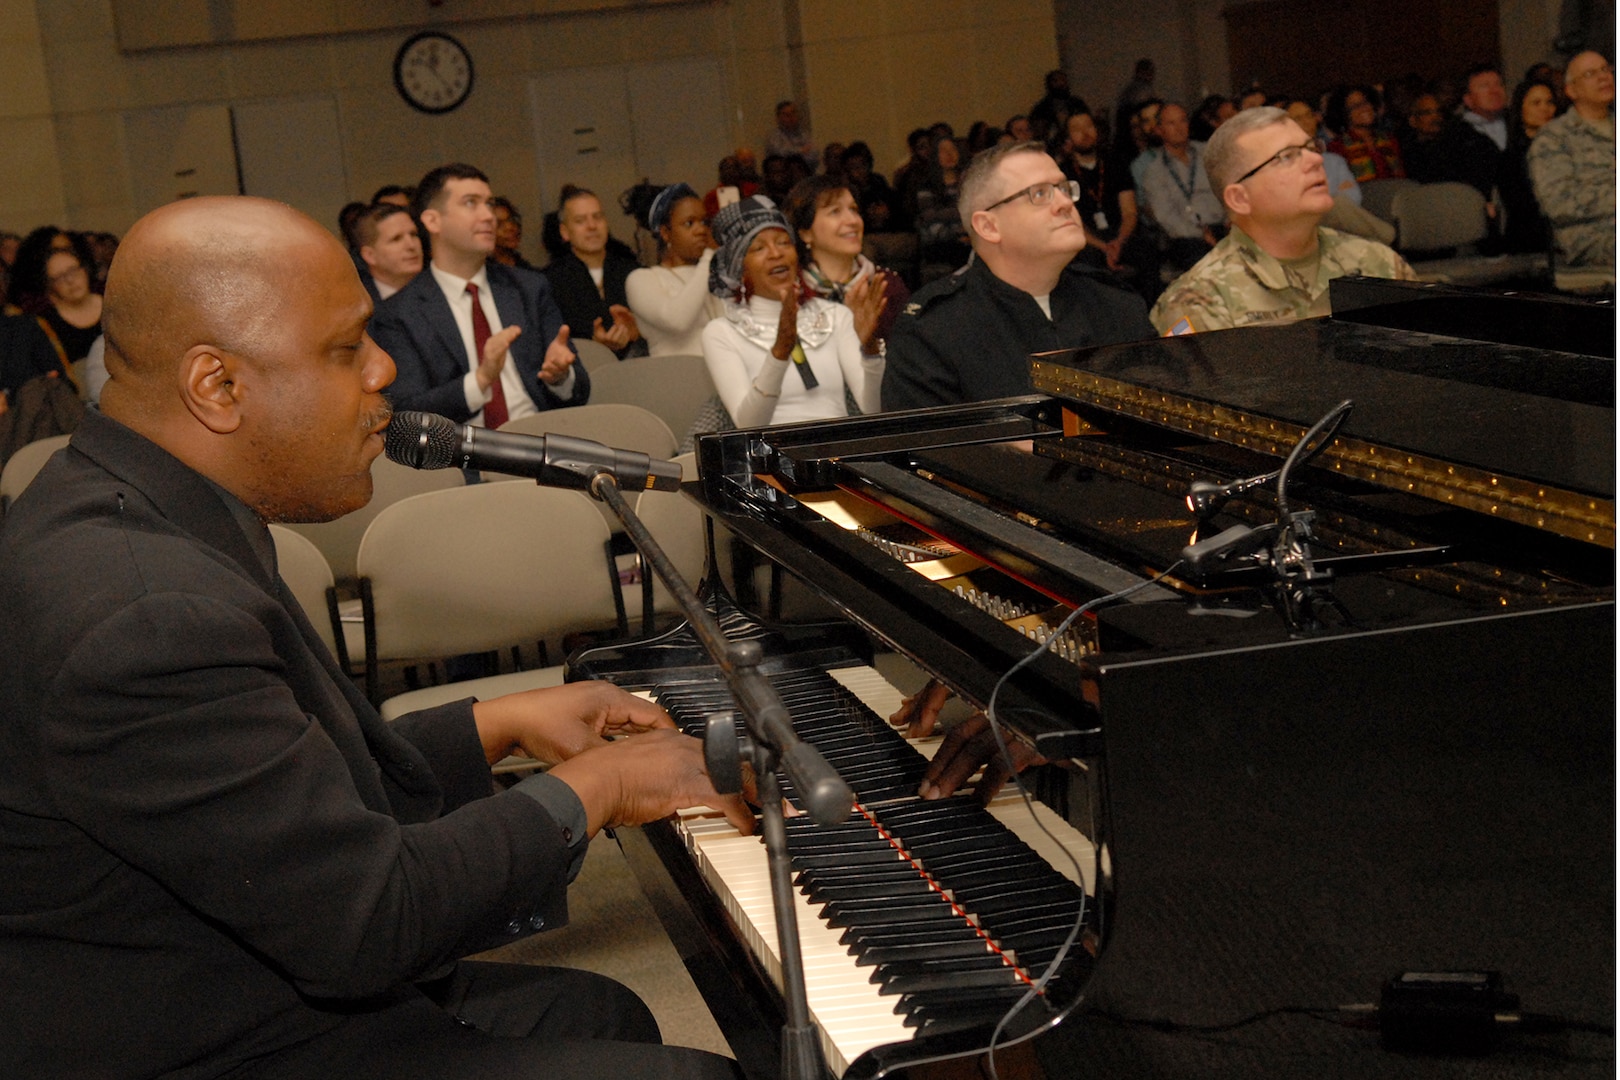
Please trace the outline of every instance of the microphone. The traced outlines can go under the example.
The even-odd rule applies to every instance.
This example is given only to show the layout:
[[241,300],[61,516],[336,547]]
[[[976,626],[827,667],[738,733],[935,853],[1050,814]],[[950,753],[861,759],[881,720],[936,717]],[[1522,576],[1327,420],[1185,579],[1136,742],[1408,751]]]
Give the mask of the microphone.
[[1277,479],[1281,469],[1266,474],[1218,485],[1207,481],[1196,481],[1190,484],[1185,498],[1188,508],[1200,521],[1212,517],[1229,499],[1238,494],[1269,483]]
[[391,461],[417,469],[463,468],[491,471],[530,478],[545,486],[589,490],[592,478],[604,472],[612,476],[620,489],[678,491],[683,476],[680,463],[650,458],[649,454],[609,447],[590,440],[558,434],[535,436],[457,424],[442,415],[420,412],[396,412],[385,433],[385,453]]

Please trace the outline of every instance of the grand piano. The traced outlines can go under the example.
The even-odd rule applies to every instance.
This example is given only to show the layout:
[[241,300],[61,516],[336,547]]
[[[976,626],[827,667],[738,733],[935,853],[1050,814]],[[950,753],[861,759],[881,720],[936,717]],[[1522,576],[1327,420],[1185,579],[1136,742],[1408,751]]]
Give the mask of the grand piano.
[[[1409,1076],[1614,1075],[1614,981],[1614,326],[1612,305],[1348,279],[1334,284],[1334,318],[1031,357],[1035,396],[996,402],[718,434],[699,440],[699,477],[685,487],[708,517],[711,553],[704,596],[734,634],[756,638],[801,730],[852,780],[858,812],[839,829],[790,823],[811,1002],[833,1076],[923,1075],[926,1065],[1032,1036],[1022,1068],[1051,1076]],[[619,837],[749,1078],[776,1077],[779,971],[759,843],[700,813]],[[902,656],[975,709],[994,701],[1001,730],[1044,760],[984,808],[971,793],[930,803],[913,794],[930,744],[910,745],[882,720],[899,700],[871,665]],[[1509,1008],[1460,1055],[1385,1048],[1370,1004],[1399,973],[1489,972],[1530,1011],[1575,1023],[1538,1035]],[[572,677],[606,677],[650,692],[693,729],[728,698],[687,630],[577,655]],[[1354,403],[1333,439],[1292,470],[1281,501],[1273,473],[1317,420],[1344,400]],[[1199,519],[1188,507],[1192,487],[1216,494]],[[1063,625],[1081,605],[1126,593]]]

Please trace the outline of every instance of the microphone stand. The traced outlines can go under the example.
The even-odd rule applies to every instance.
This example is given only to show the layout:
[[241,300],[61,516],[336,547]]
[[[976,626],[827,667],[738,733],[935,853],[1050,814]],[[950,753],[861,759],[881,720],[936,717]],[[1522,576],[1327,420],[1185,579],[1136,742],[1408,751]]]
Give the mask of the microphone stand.
[[798,738],[784,703],[758,667],[764,656],[757,642],[731,642],[625,500],[613,475],[605,469],[594,469],[588,490],[612,509],[639,550],[676,599],[701,643],[723,674],[742,713],[749,737],[739,739],[730,713],[710,715],[705,732],[705,761],[717,792],[734,794],[742,790],[740,761],[748,760],[757,782],[782,969],[782,991],[787,1014],[782,1031],[781,1073],[785,1080],[826,1080],[827,1072],[816,1027],[810,1019],[803,970],[778,769],[786,770],[812,819],[826,826],[843,822],[852,809],[854,795],[816,748]]

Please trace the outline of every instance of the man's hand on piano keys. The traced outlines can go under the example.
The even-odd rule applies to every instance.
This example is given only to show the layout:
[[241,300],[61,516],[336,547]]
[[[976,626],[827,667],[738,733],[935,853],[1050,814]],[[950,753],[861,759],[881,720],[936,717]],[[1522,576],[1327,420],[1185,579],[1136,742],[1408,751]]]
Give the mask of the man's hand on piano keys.
[[1001,754],[987,718],[981,711],[950,729],[928,766],[918,794],[925,799],[941,799],[952,795],[983,767],[983,774],[975,788],[975,796],[985,805],[997,794],[1012,775],[1030,766],[1046,763],[1031,747],[1016,738],[1004,737],[1011,763]]
[[[584,806],[592,837],[603,828],[655,821],[687,807],[706,806],[718,809],[741,833],[750,834],[754,828],[754,815],[740,795],[717,795],[705,771],[702,742],[674,731],[656,730],[615,741],[570,758],[552,768],[549,774],[569,784]],[[753,782],[745,767],[745,787],[749,796],[753,796]]]
[[606,743],[608,736],[633,734],[660,729],[675,730],[676,724],[660,706],[604,681],[587,681],[512,694],[474,704],[474,718],[487,759],[492,764],[517,751],[551,766]]
[[[1031,765],[1043,763],[1027,745],[1017,740],[1007,740],[1014,768],[1000,755],[987,718],[981,713],[976,713],[952,729],[946,736],[931,761],[919,789],[919,795],[926,799],[944,798],[953,794],[983,766],[984,774],[975,790],[980,801],[986,803],[997,794],[1010,776]],[[890,718],[891,725],[904,726],[906,738],[923,738],[933,733],[938,724],[940,713],[950,697],[950,690],[938,680],[931,679],[923,688],[903,700],[901,706]]]
[[889,718],[889,722],[896,727],[905,727],[905,737],[909,739],[923,738],[933,733],[938,721],[941,710],[950,697],[950,689],[936,679],[930,679],[919,691],[903,699],[900,708]]

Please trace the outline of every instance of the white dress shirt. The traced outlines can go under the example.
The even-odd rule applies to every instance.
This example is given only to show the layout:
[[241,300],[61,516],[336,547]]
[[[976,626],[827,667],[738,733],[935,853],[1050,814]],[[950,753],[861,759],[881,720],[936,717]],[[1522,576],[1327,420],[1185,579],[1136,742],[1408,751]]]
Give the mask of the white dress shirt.
[[[490,288],[485,267],[481,266],[472,279],[463,279],[431,263],[431,274],[446,298],[460,333],[470,368],[462,381],[467,407],[474,413],[469,423],[482,426],[484,422],[482,411],[493,395],[492,389],[479,389],[476,374],[482,358],[475,346],[472,312],[472,298],[465,288],[470,283],[478,288],[478,299],[493,335],[504,328]],[[540,412],[527,391],[510,356],[502,368],[500,379],[510,420]],[[573,393],[574,373],[571,366],[565,379],[551,388],[565,399]],[[535,332],[536,328],[525,327],[523,333]]]

